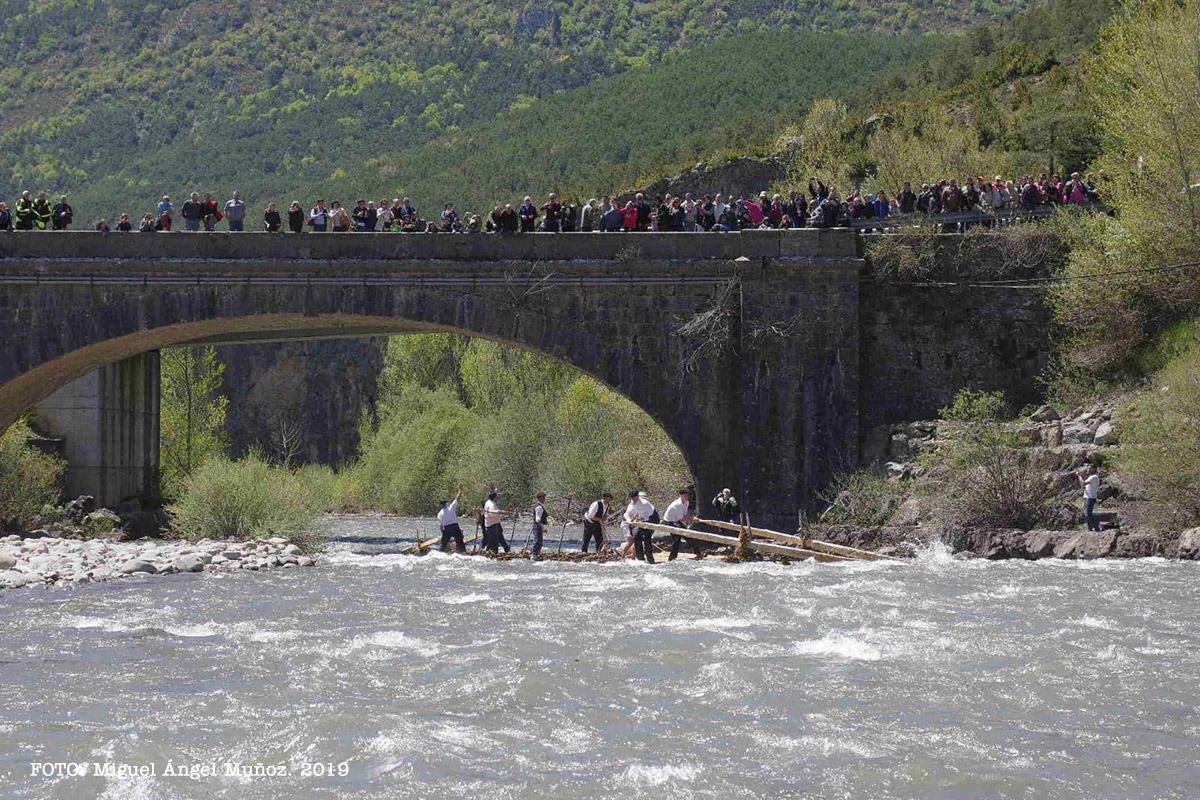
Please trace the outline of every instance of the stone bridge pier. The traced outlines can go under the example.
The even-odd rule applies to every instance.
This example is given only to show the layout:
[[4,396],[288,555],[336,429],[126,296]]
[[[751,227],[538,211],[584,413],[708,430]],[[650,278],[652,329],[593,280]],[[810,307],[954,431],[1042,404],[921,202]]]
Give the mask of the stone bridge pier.
[[[802,509],[812,510],[833,473],[858,465],[865,421],[874,426],[935,408],[964,384],[992,387],[965,376],[988,374],[1000,388],[1030,384],[1041,359],[1039,349],[1012,344],[1041,336],[1037,311],[997,314],[989,301],[955,298],[947,308],[927,303],[917,318],[907,318],[903,293],[885,292],[864,280],[859,238],[852,231],[807,230],[719,234],[586,234],[474,235],[198,233],[190,234],[16,233],[0,237],[0,428],[32,410],[67,442],[71,491],[94,493],[106,504],[153,491],[157,460],[157,351],[164,347],[445,332],[481,337],[534,351],[576,367],[622,393],[650,414],[675,441],[690,466],[702,499],[731,486],[757,523],[788,529]],[[707,321],[699,334],[682,328],[699,314]]]

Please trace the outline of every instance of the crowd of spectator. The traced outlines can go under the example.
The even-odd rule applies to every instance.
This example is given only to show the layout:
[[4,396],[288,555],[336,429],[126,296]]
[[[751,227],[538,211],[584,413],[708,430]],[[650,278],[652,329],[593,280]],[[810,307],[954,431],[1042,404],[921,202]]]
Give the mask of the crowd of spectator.
[[[720,232],[762,228],[833,227],[898,216],[932,216],[976,211],[985,213],[1068,204],[1080,205],[1098,201],[1096,181],[1073,172],[1067,180],[1042,174],[1035,179],[1027,175],[1019,180],[969,178],[960,185],[956,178],[922,185],[918,191],[908,181],[890,198],[886,192],[852,192],[843,197],[835,189],[812,177],[806,191],[732,198],[723,194],[646,196],[641,192],[622,202],[608,195],[584,202],[563,200],[553,193],[540,205],[527,196],[518,204],[496,205],[489,214],[461,213],[449,201],[431,217],[421,215],[408,197],[376,202],[360,199],[348,210],[338,201],[319,200],[308,210],[295,200],[284,212],[274,202],[265,207],[259,225],[267,232],[402,232],[425,233],[613,232],[626,231]],[[238,192],[221,204],[209,193],[193,193],[178,207],[166,195],[135,224],[128,213],[122,213],[113,227],[103,218],[93,225],[99,231],[214,231],[221,222],[232,232],[246,231],[248,209]],[[74,215],[65,195],[53,206],[44,192],[34,198],[27,190],[11,211],[0,201],[0,229],[63,230],[70,226]]]

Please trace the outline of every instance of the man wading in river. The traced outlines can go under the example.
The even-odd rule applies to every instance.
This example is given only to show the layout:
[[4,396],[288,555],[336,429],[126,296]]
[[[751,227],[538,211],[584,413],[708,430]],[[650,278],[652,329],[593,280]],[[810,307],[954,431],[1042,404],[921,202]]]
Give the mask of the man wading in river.
[[[669,505],[663,516],[663,523],[669,525],[680,527],[691,524],[697,521],[690,511],[690,493],[688,489],[679,489],[679,497]],[[676,559],[682,542],[686,537],[672,534],[672,544],[669,555],[668,560],[672,561]],[[696,540],[687,538],[688,543],[697,559],[704,558],[704,552],[700,543]]]
[[543,545],[547,525],[549,520],[545,504],[546,497],[545,493],[538,493],[533,511],[533,522],[531,532],[533,543],[531,552],[534,557],[539,556]]
[[[630,500],[623,517],[624,527],[627,532],[627,538],[632,536],[632,545],[637,559],[653,564],[654,560],[652,539],[653,529],[636,527],[636,523],[644,521],[654,523],[659,521],[657,512],[645,492],[632,491],[630,495]],[[626,552],[630,545],[627,541]]]
[[451,540],[456,541],[456,550],[460,553],[466,553],[465,544],[462,531],[458,521],[458,505],[463,487],[460,486],[453,500],[448,503],[444,499],[440,503],[441,507],[437,515],[441,533],[441,551],[446,552]]
[[505,539],[501,523],[505,512],[500,509],[497,500],[498,495],[497,491],[492,491],[485,502],[483,509],[484,539],[484,549],[496,554],[501,546],[507,554],[511,548]]
[[587,553],[590,540],[594,538],[596,545],[596,553],[601,552],[604,544],[604,532],[603,527],[609,515],[612,498],[612,494],[607,492],[589,506],[583,518],[583,530],[582,553]]

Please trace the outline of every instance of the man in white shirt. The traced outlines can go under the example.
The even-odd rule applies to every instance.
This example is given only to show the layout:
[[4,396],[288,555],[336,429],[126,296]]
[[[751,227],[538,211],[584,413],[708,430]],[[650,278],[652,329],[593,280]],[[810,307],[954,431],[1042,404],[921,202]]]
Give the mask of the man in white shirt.
[[582,552],[587,554],[590,540],[595,539],[597,553],[601,552],[604,544],[604,525],[609,515],[612,498],[611,493],[605,492],[600,499],[595,500],[589,507],[583,518],[583,533]]
[[1077,476],[1084,493],[1084,511],[1088,530],[1097,532],[1101,530],[1100,526],[1094,515],[1094,508],[1097,501],[1100,484],[1100,480],[1097,468],[1094,464],[1080,470]]
[[466,550],[463,535],[458,520],[458,505],[462,492],[461,485],[453,500],[449,502],[443,500],[439,503],[441,507],[437,515],[441,533],[441,552],[446,552],[452,538],[456,543],[456,551],[464,554]]
[[498,502],[498,493],[493,490],[488,496],[483,508],[484,524],[484,549],[496,554],[501,546],[507,554],[511,548],[505,539],[501,523],[506,512],[500,509]]
[[[690,511],[690,489],[684,488],[679,490],[679,497],[670,504],[664,513],[662,518],[664,524],[679,527],[692,524],[697,521]],[[681,543],[686,537],[672,534],[672,546],[667,560],[672,561],[676,559]],[[703,546],[697,541],[688,537],[687,541],[697,559],[704,558]]]
[[719,193],[714,196],[713,211],[714,219],[719,220],[724,215],[728,214],[730,211],[730,206],[724,202],[723,195]]
[[538,493],[533,511],[533,526],[531,532],[533,540],[532,555],[536,557],[540,555],[548,522],[548,514],[545,505],[546,493]]
[[653,533],[652,529],[637,527],[635,523],[644,521],[657,522],[659,518],[654,507],[649,501],[646,493],[633,491],[630,495],[630,501],[623,516],[623,527],[627,532],[627,536],[632,536],[633,549],[638,560],[644,560],[648,563],[654,563],[652,539]]

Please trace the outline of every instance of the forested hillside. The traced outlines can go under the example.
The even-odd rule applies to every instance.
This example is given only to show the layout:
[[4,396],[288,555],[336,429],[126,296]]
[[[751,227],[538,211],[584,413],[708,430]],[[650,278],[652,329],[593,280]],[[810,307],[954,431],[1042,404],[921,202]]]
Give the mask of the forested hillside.
[[[110,0],[52,0],[36,4],[0,1],[5,66],[0,71],[0,156],[8,169],[0,178],[0,194],[9,199],[23,188],[71,193],[82,218],[111,214],[119,206],[136,212],[158,195],[196,188],[226,193],[238,187],[255,203],[321,184],[354,194],[343,172],[392,153],[408,155],[435,138],[448,143],[509,109],[532,106],[560,91],[584,87],[605,76],[654,65],[671,52],[695,50],[728,37],[762,31],[828,29],[909,34],[962,30],[976,21],[1009,17],[1025,0],[881,2],[865,4],[819,0],[762,0],[729,5],[720,0],[652,1],[491,2],[462,0],[433,4],[398,4],[368,0],[338,13],[270,0],[255,5],[218,0],[167,0],[139,9]],[[677,78],[681,65],[661,77],[686,96],[744,96],[742,106],[724,99],[714,110],[740,118],[776,113],[768,103],[794,86],[819,81],[826,70],[873,80],[882,63],[907,46],[880,40],[854,45],[836,39],[822,52],[812,43],[794,53],[757,52],[752,43],[728,56],[726,64]],[[684,130],[681,144],[669,143],[664,155],[691,153],[697,132]],[[776,95],[757,93],[763,81],[778,86]],[[571,121],[551,119],[550,130]],[[642,119],[655,117],[647,104]]]

